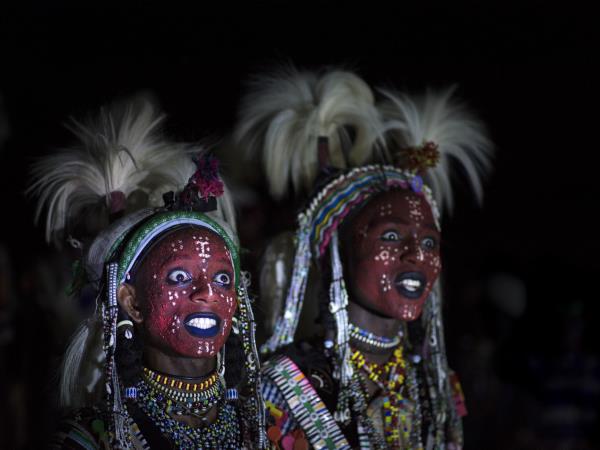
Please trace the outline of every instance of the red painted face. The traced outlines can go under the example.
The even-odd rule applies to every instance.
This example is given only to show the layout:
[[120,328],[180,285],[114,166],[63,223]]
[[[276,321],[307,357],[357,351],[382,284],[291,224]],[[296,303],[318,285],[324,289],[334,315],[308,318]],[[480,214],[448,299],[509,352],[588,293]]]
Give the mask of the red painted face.
[[149,250],[137,271],[132,275],[143,319],[142,326],[146,340],[152,345],[180,356],[195,357],[215,356],[225,343],[231,329],[233,316],[237,308],[232,259],[223,239],[207,228],[187,227],[162,236]]
[[349,225],[344,244],[350,246],[346,253],[348,257],[346,262],[351,298],[360,304],[385,316],[407,321],[415,320],[420,316],[424,304],[441,270],[439,243],[440,238],[430,206],[425,198],[407,190],[392,190],[375,197],[361,210]]

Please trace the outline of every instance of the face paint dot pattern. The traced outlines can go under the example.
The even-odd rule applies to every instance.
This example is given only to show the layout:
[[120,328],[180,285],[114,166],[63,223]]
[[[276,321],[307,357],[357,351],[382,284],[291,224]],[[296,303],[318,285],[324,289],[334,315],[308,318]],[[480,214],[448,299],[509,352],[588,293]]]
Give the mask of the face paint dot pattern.
[[[159,241],[150,249],[137,269],[135,286],[141,302],[144,317],[143,328],[148,344],[158,348],[163,348],[180,355],[192,357],[204,357],[216,354],[224,344],[231,329],[231,320],[227,320],[235,313],[236,306],[234,298],[227,302],[228,295],[236,288],[214,282],[215,276],[225,271],[231,278],[234,268],[225,241],[210,230],[196,228],[192,239],[192,228],[183,228],[172,232]],[[184,323],[187,317],[195,314],[215,314],[221,320],[219,329],[213,337],[201,337],[191,332],[188,325]],[[168,276],[175,270],[183,270],[189,274],[189,280],[178,282]],[[210,258],[202,258],[197,255],[203,249]],[[204,248],[199,244],[197,252],[195,246],[195,242],[204,242]]]
[[382,289],[383,292],[386,292],[392,289],[392,285],[390,280],[386,274],[382,274],[382,276],[380,282]]
[[[424,239],[429,238],[435,242],[439,242],[439,234],[433,213],[428,203],[412,191],[402,190],[393,190],[381,194],[370,201],[352,220],[342,243],[349,248],[347,262],[349,295],[362,303],[387,316],[403,320],[416,320],[420,315],[424,304],[439,274],[441,264],[437,245],[430,249],[420,246]],[[417,288],[421,292],[418,299],[404,292],[414,292]],[[419,274],[412,277],[412,273]]]

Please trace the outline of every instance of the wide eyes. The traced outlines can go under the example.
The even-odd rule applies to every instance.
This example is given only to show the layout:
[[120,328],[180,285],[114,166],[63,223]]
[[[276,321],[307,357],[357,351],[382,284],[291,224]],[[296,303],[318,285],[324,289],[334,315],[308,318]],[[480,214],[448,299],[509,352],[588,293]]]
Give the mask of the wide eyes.
[[[192,277],[186,270],[180,269],[173,269],[167,276],[167,281],[169,284],[176,285],[186,284],[192,281]],[[215,274],[212,281],[221,286],[225,287],[229,287],[231,284],[231,276],[227,271],[222,271]]]
[[381,236],[381,240],[386,241],[396,241],[400,240],[400,234],[397,232],[393,230],[388,230],[384,232],[383,232]]
[[191,275],[186,271],[182,269],[174,269],[168,274],[167,279],[168,283],[174,285],[187,283],[191,281],[192,279]]
[[[386,230],[381,234],[380,239],[387,242],[394,242],[402,240],[402,236],[397,231],[393,230]],[[420,247],[424,250],[429,251],[433,251],[437,246],[437,242],[435,238],[431,237],[424,237],[420,243]]]
[[437,243],[435,239],[431,237],[425,237],[421,242],[421,246],[424,250],[431,251],[435,249],[437,244]]
[[224,272],[219,272],[214,276],[213,281],[220,285],[225,287],[229,287],[231,283],[231,277],[228,273],[223,271]]

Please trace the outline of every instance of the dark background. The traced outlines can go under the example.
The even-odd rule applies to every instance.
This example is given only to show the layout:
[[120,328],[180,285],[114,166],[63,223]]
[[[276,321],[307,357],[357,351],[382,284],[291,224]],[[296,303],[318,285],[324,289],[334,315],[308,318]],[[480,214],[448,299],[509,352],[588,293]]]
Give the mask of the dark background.
[[[117,6],[70,5],[62,2],[24,2],[0,5],[0,188],[2,203],[0,318],[0,448],[41,448],[55,424],[55,369],[75,320],[74,305],[64,298],[69,262],[44,244],[42,229],[33,226],[33,202],[24,198],[31,161],[73,141],[63,124],[70,116],[81,117],[110,101],[142,91],[152,92],[168,114],[167,131],[176,138],[191,140],[225,137],[234,123],[238,102],[248,76],[287,63],[310,69],[339,64],[357,71],[373,86],[386,85],[412,90],[458,83],[458,92],[487,123],[498,150],[493,177],[487,182],[485,205],[479,209],[459,183],[455,213],[444,221],[447,331],[450,363],[461,375],[470,415],[465,419],[466,448],[592,448],[598,445],[597,419],[600,400],[600,371],[598,361],[598,297],[592,286],[600,272],[600,240],[597,235],[598,188],[596,166],[598,113],[594,14],[571,2],[554,8],[542,1],[518,2],[483,6],[483,1],[410,4],[367,2],[360,6],[347,3],[269,2],[180,5],[131,2]],[[240,209],[241,242],[251,251],[246,262],[254,272],[264,241],[293,220],[291,207],[264,200]]]

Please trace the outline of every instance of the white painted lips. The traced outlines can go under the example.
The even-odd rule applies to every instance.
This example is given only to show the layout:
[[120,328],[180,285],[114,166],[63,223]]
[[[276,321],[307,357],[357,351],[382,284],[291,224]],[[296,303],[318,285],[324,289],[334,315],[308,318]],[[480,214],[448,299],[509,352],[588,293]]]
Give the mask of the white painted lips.
[[200,329],[209,329],[214,327],[218,324],[217,323],[215,319],[202,317],[200,318],[194,318],[186,322],[186,325],[192,327]]

